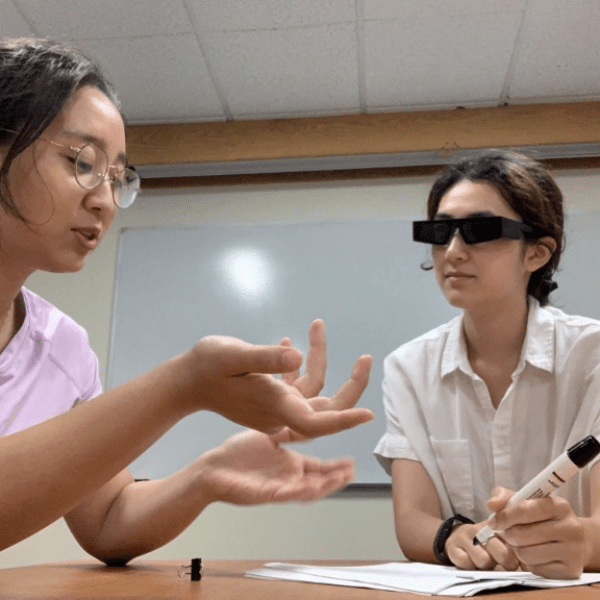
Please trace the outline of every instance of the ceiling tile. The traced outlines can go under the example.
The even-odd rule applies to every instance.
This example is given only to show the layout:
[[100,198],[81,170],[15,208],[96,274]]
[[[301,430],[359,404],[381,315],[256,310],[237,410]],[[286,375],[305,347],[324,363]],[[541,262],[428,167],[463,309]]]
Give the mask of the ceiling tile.
[[535,0],[530,5],[524,33],[524,42],[517,57],[509,89],[509,98],[518,99],[553,97],[572,98],[576,96],[597,96],[600,92],[600,3],[594,0]]
[[28,36],[37,35],[31,29],[26,21],[19,12],[12,1],[13,0],[0,0],[0,13],[1,17],[0,22],[0,38]]
[[429,24],[439,22],[447,18],[458,18],[470,20],[474,15],[501,12],[505,13],[523,10],[528,0],[502,0],[500,9],[498,0],[363,0],[364,4],[363,12],[365,20],[409,20],[414,26],[421,19],[429,20]]
[[76,39],[129,38],[140,36],[191,32],[193,28],[182,0],[166,1],[160,0],[54,0],[15,0],[32,24],[38,35],[56,38]]
[[187,0],[187,5],[195,16],[195,23],[198,31],[247,30],[340,23],[354,21],[356,17],[355,0],[288,0],[284,2],[277,0]]
[[99,61],[105,73],[116,87],[123,106],[123,111],[129,122],[159,122],[172,121],[215,120],[224,119],[223,111],[199,49],[194,35],[189,34],[179,36],[87,41],[79,44],[94,57],[102,57]]
[[321,114],[338,114],[342,112],[354,112],[358,110],[358,85],[356,32],[354,24],[315,27],[235,32],[207,33],[204,37],[206,56],[211,68],[216,74],[222,91],[234,116],[244,118],[253,115],[260,117],[293,115],[298,116],[317,112]]
[[508,100],[516,103],[600,99],[600,2],[596,0],[361,0],[95,0],[0,0],[0,37],[39,35],[68,40],[87,49],[105,64],[124,101],[125,111],[131,122],[204,121],[240,118],[288,117],[386,111],[495,105]]
[[366,21],[365,26],[365,50],[366,96],[368,109],[415,107],[447,107],[459,105],[488,104],[498,100],[501,94],[521,20],[520,12],[509,13],[499,9],[494,13],[472,15],[468,20],[460,16],[416,23],[404,21]]

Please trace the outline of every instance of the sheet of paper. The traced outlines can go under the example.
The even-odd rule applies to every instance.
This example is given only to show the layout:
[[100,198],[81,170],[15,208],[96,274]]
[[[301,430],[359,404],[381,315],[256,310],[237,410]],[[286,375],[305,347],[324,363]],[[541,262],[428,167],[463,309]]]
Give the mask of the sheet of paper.
[[547,579],[525,572],[478,571],[464,571],[451,567],[421,563],[390,563],[362,566],[333,567],[278,563],[268,563],[261,568],[248,571],[245,575],[252,577],[280,579],[394,591],[404,591],[432,595],[457,596],[471,596],[481,591],[516,585],[541,588],[547,588],[583,585],[600,582],[600,573],[586,573],[576,580],[559,580]]

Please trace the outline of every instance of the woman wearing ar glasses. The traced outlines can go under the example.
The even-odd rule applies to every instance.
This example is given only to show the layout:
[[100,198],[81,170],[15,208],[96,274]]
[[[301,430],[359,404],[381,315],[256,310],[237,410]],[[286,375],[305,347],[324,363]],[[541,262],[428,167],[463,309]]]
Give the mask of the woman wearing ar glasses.
[[[427,204],[428,220],[413,223],[414,241],[431,244],[433,268],[439,287],[450,304],[462,309],[462,315],[398,348],[385,360],[383,390],[388,426],[374,453],[392,477],[396,532],[402,550],[409,559],[455,565],[464,569],[523,569],[551,578],[574,578],[584,570],[600,569],[600,468],[596,463],[583,469],[553,496],[505,506],[509,498],[568,448],[590,434],[600,437],[600,321],[568,315],[548,305],[563,244],[563,199],[550,173],[538,162],[518,153],[491,151],[447,168],[434,182]],[[474,537],[494,511],[497,515],[493,525],[497,535],[484,544],[474,544]]]
[[[83,548],[105,562],[122,564],[173,539],[213,501],[247,504],[316,500],[344,486],[353,476],[352,460],[319,461],[288,450],[282,443],[341,431],[372,419],[372,412],[354,407],[367,383],[371,357],[359,357],[351,377],[333,398],[317,397],[325,375],[325,339],[322,321],[312,324],[306,373],[299,377],[302,355],[286,340],[279,346],[255,346],[236,339],[214,336],[203,338],[194,347],[133,381],[103,394],[96,360],[83,330],[62,312],[23,286],[36,269],[60,273],[78,271],[106,234],[119,208],[131,205],[139,189],[139,178],[126,160],[124,123],[116,96],[95,65],[75,49],[45,41],[24,39],[0,42],[0,551],[63,516]],[[126,466],[179,420],[198,410],[211,410],[254,430],[232,437],[166,479],[135,482]],[[282,372],[283,380],[270,376]]]

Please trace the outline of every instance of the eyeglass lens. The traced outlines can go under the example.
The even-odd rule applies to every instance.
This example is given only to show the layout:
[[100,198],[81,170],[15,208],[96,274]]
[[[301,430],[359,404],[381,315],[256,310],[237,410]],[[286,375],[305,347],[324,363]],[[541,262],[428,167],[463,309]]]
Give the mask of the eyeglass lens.
[[[93,144],[88,144],[79,150],[76,161],[75,175],[78,182],[84,189],[94,189],[103,181],[108,170],[108,158],[103,150]],[[111,180],[115,203],[121,208],[126,208],[132,204],[140,190],[140,178],[132,169],[126,168],[121,171],[115,173]]]

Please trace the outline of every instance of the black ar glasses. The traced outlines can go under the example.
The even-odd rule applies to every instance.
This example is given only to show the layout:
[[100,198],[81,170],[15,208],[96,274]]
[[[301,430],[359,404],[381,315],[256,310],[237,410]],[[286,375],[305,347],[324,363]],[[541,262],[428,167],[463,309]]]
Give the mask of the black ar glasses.
[[413,241],[437,245],[447,245],[458,228],[462,238],[466,244],[473,244],[500,239],[509,239],[518,240],[524,235],[536,238],[541,237],[545,234],[538,228],[522,222],[498,216],[484,216],[459,219],[444,219],[429,221],[413,221]]

